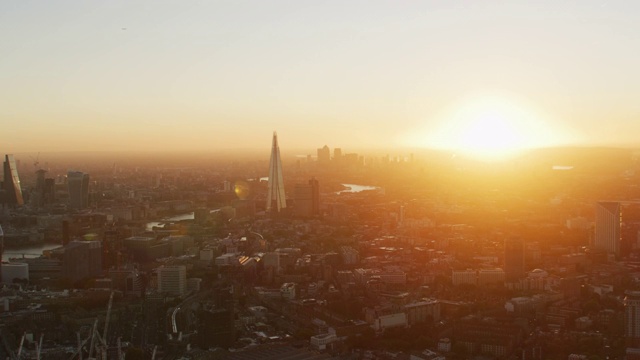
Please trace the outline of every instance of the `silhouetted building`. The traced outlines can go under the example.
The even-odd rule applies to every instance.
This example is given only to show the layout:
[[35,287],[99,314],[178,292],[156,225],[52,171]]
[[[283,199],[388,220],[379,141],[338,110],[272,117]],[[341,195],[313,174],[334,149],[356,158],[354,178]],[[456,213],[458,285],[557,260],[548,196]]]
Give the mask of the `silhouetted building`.
[[100,241],[73,241],[64,247],[64,252],[62,264],[62,276],[74,282],[83,279],[99,277],[102,275],[102,245]]
[[163,266],[158,269],[158,292],[176,296],[185,295],[187,282],[186,277],[186,267],[183,265],[176,265],[174,266]]
[[317,161],[320,163],[327,163],[331,160],[331,155],[329,147],[326,144],[324,147],[317,149]]
[[67,180],[69,196],[69,204],[70,208],[78,210],[84,209],[88,207],[89,191],[88,193],[89,183],[89,175],[82,172],[74,171],[69,171],[67,176]]
[[504,264],[505,282],[513,282],[524,277],[525,275],[525,246],[523,238],[512,237],[505,240],[504,245],[505,254],[504,255]]
[[2,259],[1,261],[4,251],[4,235],[1,224],[0,227],[0,280],[2,277],[2,269],[1,265]]
[[627,348],[627,359],[640,359],[640,291],[632,291],[630,290],[625,292],[624,307],[625,305],[625,336]]
[[36,185],[30,200],[32,205],[36,207],[40,207],[44,205],[45,201],[44,199],[45,191],[45,178],[46,170],[42,169],[36,170]]
[[5,200],[8,205],[15,206],[20,206],[24,205],[24,201],[21,188],[20,179],[18,174],[16,162],[14,156],[10,154],[5,155],[4,168],[3,166],[4,176],[3,187],[5,191]]
[[308,184],[297,184],[294,191],[295,207],[295,214],[304,217],[310,217],[319,215],[319,182],[314,178],[309,180]]
[[103,251],[103,267],[106,271],[111,268],[119,268],[121,261],[122,241],[116,228],[110,227],[104,230],[102,243]]
[[611,254],[620,255],[621,233],[621,216],[622,218],[620,202],[598,202],[596,205],[596,223],[594,245],[597,249],[603,250]]
[[203,348],[220,347],[227,348],[233,345],[235,341],[235,316],[233,292],[233,287],[216,287],[213,291],[214,303],[203,304],[202,309],[199,314],[198,345]]
[[342,152],[341,148],[334,148],[334,154],[333,158],[334,162],[339,163],[341,162],[342,158]]
[[272,142],[272,146],[269,170],[268,188],[266,206],[266,210],[268,211],[272,210],[278,212],[285,208],[286,208],[286,202],[281,160],[279,147],[276,133],[274,131]]
[[46,178],[44,184],[43,196],[43,200],[45,204],[50,204],[54,202],[56,197],[55,196],[55,179],[51,178]]

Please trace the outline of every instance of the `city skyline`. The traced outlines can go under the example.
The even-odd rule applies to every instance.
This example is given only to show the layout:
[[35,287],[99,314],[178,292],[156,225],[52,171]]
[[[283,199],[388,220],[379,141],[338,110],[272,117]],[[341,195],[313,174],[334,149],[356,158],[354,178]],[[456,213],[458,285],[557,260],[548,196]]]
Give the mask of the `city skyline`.
[[640,91],[640,73],[633,62],[640,54],[635,35],[639,29],[633,16],[639,9],[637,3],[586,1],[575,4],[459,1],[447,3],[330,2],[306,4],[285,1],[190,4],[156,3],[152,6],[123,2],[88,4],[72,1],[49,4],[30,2],[6,2],[0,5],[0,44],[5,51],[0,64],[0,119],[12,125],[0,149],[4,153],[60,151],[213,151],[221,149],[263,149],[265,134],[277,128],[289,148],[301,148],[317,139],[350,148],[405,147],[459,150],[490,157],[519,148],[554,146],[640,146],[633,136],[640,129],[636,96]]

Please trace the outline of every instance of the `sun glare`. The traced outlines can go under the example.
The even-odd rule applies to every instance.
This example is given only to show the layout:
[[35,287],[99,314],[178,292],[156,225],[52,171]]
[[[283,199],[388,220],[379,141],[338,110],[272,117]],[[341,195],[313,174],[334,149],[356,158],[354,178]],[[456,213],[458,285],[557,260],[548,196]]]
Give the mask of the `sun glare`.
[[455,106],[437,118],[439,123],[414,136],[411,143],[416,146],[458,151],[466,155],[487,161],[500,161],[516,155],[524,150],[532,148],[559,144],[558,131],[554,131],[543,119],[532,110],[525,107],[510,99],[492,96],[476,98]]

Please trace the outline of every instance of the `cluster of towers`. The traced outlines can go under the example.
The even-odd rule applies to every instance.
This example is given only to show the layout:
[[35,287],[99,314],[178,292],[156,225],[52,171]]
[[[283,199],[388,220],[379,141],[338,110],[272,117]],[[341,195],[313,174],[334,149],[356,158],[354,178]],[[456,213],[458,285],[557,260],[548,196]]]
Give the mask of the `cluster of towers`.
[[[11,207],[16,207],[23,206],[27,202],[33,207],[38,208],[50,203],[55,199],[56,185],[55,179],[49,178],[45,178],[46,170],[40,168],[36,172],[36,182],[32,192],[25,196],[22,189],[17,163],[13,154],[6,154],[3,166],[3,177],[2,186],[0,186],[0,205]],[[89,174],[77,171],[69,171],[67,175],[67,188],[69,196],[69,209],[80,210],[87,208],[89,204]]]

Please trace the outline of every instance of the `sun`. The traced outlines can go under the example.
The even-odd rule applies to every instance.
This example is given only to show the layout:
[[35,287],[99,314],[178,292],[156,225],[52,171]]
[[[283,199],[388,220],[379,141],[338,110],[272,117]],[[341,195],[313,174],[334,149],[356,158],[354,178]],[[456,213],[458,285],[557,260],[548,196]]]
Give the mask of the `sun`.
[[558,133],[549,126],[540,115],[516,101],[502,96],[484,96],[471,99],[458,104],[437,117],[439,124],[426,128],[412,136],[411,145],[456,151],[465,155],[488,161],[498,161],[510,158],[527,149],[552,145],[559,143]]
[[509,156],[525,148],[534,139],[528,139],[528,135],[516,126],[501,114],[493,114],[489,113],[470,117],[468,122],[459,127],[455,141],[457,150],[479,157],[489,159],[498,159]]

